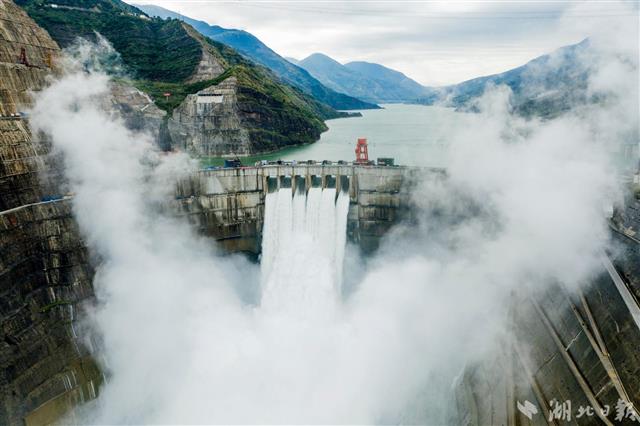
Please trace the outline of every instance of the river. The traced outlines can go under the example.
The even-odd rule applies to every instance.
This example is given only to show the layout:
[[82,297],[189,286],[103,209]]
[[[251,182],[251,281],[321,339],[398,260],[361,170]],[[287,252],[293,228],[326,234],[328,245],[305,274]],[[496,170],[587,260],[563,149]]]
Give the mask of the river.
[[[456,112],[452,109],[440,107],[398,104],[388,104],[382,109],[361,111],[362,117],[336,119],[325,121],[329,128],[316,143],[298,147],[284,149],[274,153],[241,159],[244,164],[252,164],[259,159],[272,160],[346,160],[351,161],[355,159],[355,145],[358,138],[367,138],[368,142],[369,158],[374,160],[380,157],[390,157],[395,159],[396,164],[418,166],[443,166],[446,162],[448,136],[465,114]],[[205,164],[219,165],[221,160],[212,159]]]

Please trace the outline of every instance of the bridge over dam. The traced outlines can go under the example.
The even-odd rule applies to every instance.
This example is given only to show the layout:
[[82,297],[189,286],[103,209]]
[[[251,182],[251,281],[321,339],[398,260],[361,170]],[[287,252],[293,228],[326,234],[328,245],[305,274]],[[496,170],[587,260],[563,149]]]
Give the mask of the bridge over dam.
[[325,164],[289,163],[263,166],[203,170],[178,183],[173,204],[180,215],[187,216],[190,222],[199,228],[201,233],[217,240],[224,249],[231,252],[244,252],[254,256],[260,253],[266,194],[285,188],[291,188],[292,196],[297,191],[306,191],[313,187],[330,188],[349,193],[350,201],[347,223],[347,238],[358,246],[366,253],[376,249],[382,236],[396,223],[407,218],[411,209],[411,189],[418,182],[427,179],[442,179],[446,174],[445,169],[395,166],[376,166],[349,164]]

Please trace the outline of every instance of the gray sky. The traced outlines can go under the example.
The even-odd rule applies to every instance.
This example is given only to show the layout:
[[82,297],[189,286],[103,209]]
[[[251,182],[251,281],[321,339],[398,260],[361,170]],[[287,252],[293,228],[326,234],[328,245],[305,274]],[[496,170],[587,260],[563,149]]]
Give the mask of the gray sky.
[[454,83],[478,76],[496,73],[518,66],[535,57],[564,45],[578,42],[590,35],[591,29],[604,25],[611,19],[638,20],[637,1],[628,2],[637,11],[633,14],[622,3],[607,1],[575,2],[555,1],[382,1],[324,1],[188,0],[126,0],[130,3],[148,3],[158,5],[190,17],[225,27],[243,29],[253,34],[281,55],[301,59],[315,52],[322,52],[343,63],[356,60],[376,62],[398,70],[425,85],[438,85]]

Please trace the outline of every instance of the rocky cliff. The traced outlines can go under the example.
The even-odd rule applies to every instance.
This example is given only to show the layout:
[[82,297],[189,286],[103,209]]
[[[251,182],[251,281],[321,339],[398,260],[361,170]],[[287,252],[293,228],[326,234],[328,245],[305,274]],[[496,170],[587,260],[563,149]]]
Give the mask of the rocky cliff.
[[31,134],[24,116],[16,115],[31,104],[30,91],[42,88],[53,69],[59,50],[55,42],[18,7],[8,0],[0,0],[0,293],[0,424],[47,424],[58,418],[76,403],[95,397],[102,378],[85,346],[80,344],[82,334],[77,322],[81,303],[94,295],[91,284],[92,270],[68,201],[59,197],[61,189],[57,160],[49,154],[48,144]]
[[[0,424],[44,425],[57,420],[78,404],[96,397],[103,379],[92,354],[93,345],[78,322],[85,304],[93,301],[93,266],[73,216],[65,182],[62,176],[62,159],[52,153],[49,141],[30,132],[27,111],[32,102],[32,93],[45,87],[49,76],[58,72],[56,65],[60,51],[55,41],[10,0],[0,0],[0,372]],[[124,119],[130,128],[144,129],[158,136],[165,115],[146,94],[120,81],[112,81],[111,95],[103,100],[104,109]]]
[[120,81],[112,81],[110,84],[110,97],[104,99],[103,106],[105,110],[124,119],[127,127],[133,130],[140,131],[144,131],[150,134],[162,144],[164,135],[161,132],[164,126],[166,112],[160,109],[147,94],[130,85]]
[[199,81],[211,84],[193,94],[189,94],[180,105],[176,107],[168,121],[168,130],[174,145],[197,156],[247,155],[273,151],[284,147],[314,142],[326,128],[325,124],[316,117],[331,114],[328,110],[293,88],[276,83],[267,69],[255,66],[230,49],[212,41],[208,41],[188,25],[184,24],[186,32],[202,45],[202,58],[191,80],[195,85]]
[[252,149],[249,132],[243,125],[237,105],[237,78],[229,77],[219,84],[211,86],[192,95],[188,95],[184,102],[173,112],[173,116],[169,119],[168,126],[172,140],[189,152],[201,156],[219,156],[227,154],[240,155],[247,155],[252,153]]

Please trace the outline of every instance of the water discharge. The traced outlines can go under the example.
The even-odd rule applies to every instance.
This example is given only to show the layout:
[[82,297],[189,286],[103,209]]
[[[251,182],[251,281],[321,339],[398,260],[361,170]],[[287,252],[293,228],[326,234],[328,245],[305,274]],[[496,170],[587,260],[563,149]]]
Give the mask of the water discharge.
[[261,269],[262,297],[262,309],[266,311],[277,310],[282,312],[297,313],[307,316],[315,312],[324,315],[332,312],[341,294],[341,284],[346,238],[347,215],[349,206],[349,195],[343,192],[337,193],[336,188],[310,188],[307,193],[298,191],[292,196],[292,188],[283,188],[266,196],[265,205],[265,219],[263,235]]
[[[395,230],[365,265],[350,297],[340,299],[349,197],[332,189],[315,188],[295,195],[290,187],[266,196],[260,285],[263,291],[260,306],[245,304],[234,291],[247,283],[259,268],[238,258],[220,256],[184,222],[158,211],[158,204],[172,197],[171,185],[191,163],[182,155],[157,155],[150,137],[134,133],[102,110],[97,101],[108,96],[108,77],[85,72],[79,62],[77,69],[40,93],[29,124],[46,135],[65,158],[65,175],[74,194],[73,211],[85,241],[97,262],[94,283],[97,304],[88,307],[87,338],[97,336],[100,348],[95,354],[107,379],[94,406],[86,406],[85,424],[443,424],[457,400],[450,394],[455,377],[474,361],[493,358],[502,341],[511,295],[531,287],[543,292],[550,284],[587,282],[606,243],[606,225],[602,219],[602,204],[610,205],[616,186],[603,147],[621,134],[637,134],[637,86],[631,90],[629,104],[613,102],[605,111],[599,104],[595,113],[541,122],[509,116],[509,91],[498,88],[485,94],[480,114],[465,116],[470,124],[451,126],[453,144],[446,182],[423,182],[413,192],[415,223]],[[637,81],[623,73],[605,81]],[[612,124],[626,131],[611,133]]]

